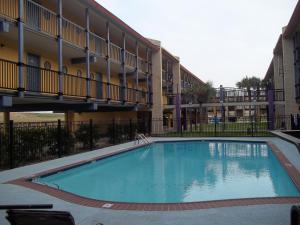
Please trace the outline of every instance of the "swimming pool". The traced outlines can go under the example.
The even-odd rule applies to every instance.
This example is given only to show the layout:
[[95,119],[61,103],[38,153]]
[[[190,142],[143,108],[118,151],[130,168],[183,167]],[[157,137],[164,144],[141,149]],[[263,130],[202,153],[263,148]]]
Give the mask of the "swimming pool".
[[145,203],[176,203],[231,199],[270,197],[300,196],[300,193],[269,147],[266,143],[252,142],[206,141],[185,141],[183,142],[158,142],[147,147],[143,147],[130,151],[53,174],[44,176],[34,180],[36,182],[58,188],[64,191],[88,198],[107,201]]

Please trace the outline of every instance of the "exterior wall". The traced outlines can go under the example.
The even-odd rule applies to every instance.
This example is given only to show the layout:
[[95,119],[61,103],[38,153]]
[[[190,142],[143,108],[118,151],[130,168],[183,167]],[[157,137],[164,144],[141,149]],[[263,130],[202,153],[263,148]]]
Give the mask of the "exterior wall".
[[162,50],[160,49],[159,51],[155,52],[152,53],[152,78],[153,86],[152,84],[153,92],[153,96],[152,117],[152,121],[156,121],[152,123],[152,130],[158,133],[162,132],[163,130],[163,125],[162,121],[163,117],[163,102],[162,81]]
[[[284,74],[283,57],[282,53],[283,52],[274,54],[273,60],[274,74],[273,78],[274,82],[274,88],[277,89],[285,89],[284,84],[285,75]],[[275,117],[285,115],[285,105],[275,105]]]
[[298,108],[298,104],[296,103],[295,94],[295,81],[294,60],[294,56],[293,49],[294,51],[293,40],[291,39],[287,39],[283,38],[282,40],[283,54],[284,78],[285,100],[285,115],[296,114],[299,112]]
[[274,54],[273,60],[274,72],[274,88],[277,89],[282,89],[284,88],[283,83],[284,76],[283,69],[283,58],[282,54]]
[[[177,97],[176,99],[177,93],[180,97],[181,95],[181,79],[180,66],[180,62],[173,64],[173,93],[175,97],[174,98],[175,109],[173,111],[173,121],[177,120],[176,121],[176,123],[180,123],[181,113],[181,106],[177,112],[177,104],[181,105],[181,102],[177,103],[176,101]],[[176,124],[174,127],[175,130],[179,128],[178,127]],[[181,101],[180,99],[179,97],[179,101]]]
[[79,113],[75,113],[74,117],[74,121],[88,121],[92,118],[94,122],[106,122],[110,123],[113,120],[119,121],[124,120],[131,120],[129,119],[136,120],[137,118],[137,112],[135,111],[131,111],[127,112],[89,112]]

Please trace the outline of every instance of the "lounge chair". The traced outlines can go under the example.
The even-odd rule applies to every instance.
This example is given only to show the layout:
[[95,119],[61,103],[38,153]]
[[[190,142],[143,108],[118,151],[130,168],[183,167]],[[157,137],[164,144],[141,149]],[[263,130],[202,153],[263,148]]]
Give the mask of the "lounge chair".
[[300,206],[294,206],[296,205],[292,206],[291,211],[291,225],[300,225]]
[[[76,225],[73,217],[69,212],[63,211],[36,210],[31,209],[49,209],[53,208],[53,204],[41,204],[39,205],[0,205],[0,210],[7,210],[7,214],[6,218],[10,223],[12,225]],[[96,225],[103,225],[101,222]]]
[[7,219],[10,223],[12,225],[35,225],[33,224],[40,225],[75,225],[75,222],[73,216],[68,212],[62,211],[58,211],[36,210],[13,210],[9,209],[11,210],[7,210]]

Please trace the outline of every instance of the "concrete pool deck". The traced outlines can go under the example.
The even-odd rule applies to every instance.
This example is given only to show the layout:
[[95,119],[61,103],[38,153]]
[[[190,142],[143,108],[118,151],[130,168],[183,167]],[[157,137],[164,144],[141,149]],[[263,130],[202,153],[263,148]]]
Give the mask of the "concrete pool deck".
[[[77,224],[89,224],[93,225],[99,222],[110,225],[125,224],[131,225],[156,224],[252,224],[289,224],[289,216],[291,204],[283,204],[242,206],[226,207],[209,209],[178,211],[136,211],[116,210],[88,207],[67,202],[40,192],[29,189],[19,186],[8,184],[2,184],[8,181],[23,177],[30,176],[48,170],[89,159],[116,152],[134,146],[133,142],[123,144],[77,155],[62,158],[37,164],[6,171],[0,172],[0,204],[54,204],[54,210],[63,210],[70,211],[74,217]],[[226,140],[261,141],[271,142],[278,147],[289,161],[300,171],[300,155],[296,147],[292,144],[278,138],[271,138],[267,137],[265,138],[152,138],[153,141],[174,140]],[[5,211],[0,211],[0,224],[8,224],[5,219]]]

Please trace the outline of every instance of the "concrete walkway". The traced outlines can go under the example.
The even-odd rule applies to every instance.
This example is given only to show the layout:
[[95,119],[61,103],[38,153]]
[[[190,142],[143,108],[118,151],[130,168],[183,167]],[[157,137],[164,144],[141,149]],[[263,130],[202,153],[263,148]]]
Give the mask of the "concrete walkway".
[[[289,224],[289,215],[291,205],[266,205],[248,206],[228,207],[200,210],[163,212],[143,211],[122,211],[106,209],[85,207],[80,205],[75,205],[36,191],[13,185],[3,183],[10,180],[26,176],[72,163],[92,158],[124,149],[135,145],[131,142],[94,151],[72,156],[24,167],[6,171],[0,173],[0,204],[54,204],[54,210],[63,210],[70,211],[75,219],[77,225],[95,225],[100,222],[106,225],[148,225],[152,224],[157,225],[183,225],[200,225],[227,225],[255,225],[285,225]],[[278,138],[201,138],[207,140],[219,140],[223,139],[228,140],[265,141],[271,141],[279,148],[296,168],[300,171],[300,155],[296,147],[292,144]],[[153,138],[154,141],[163,140],[198,140],[199,138]],[[4,225],[8,224],[5,219],[5,211],[0,211],[0,224]]]

